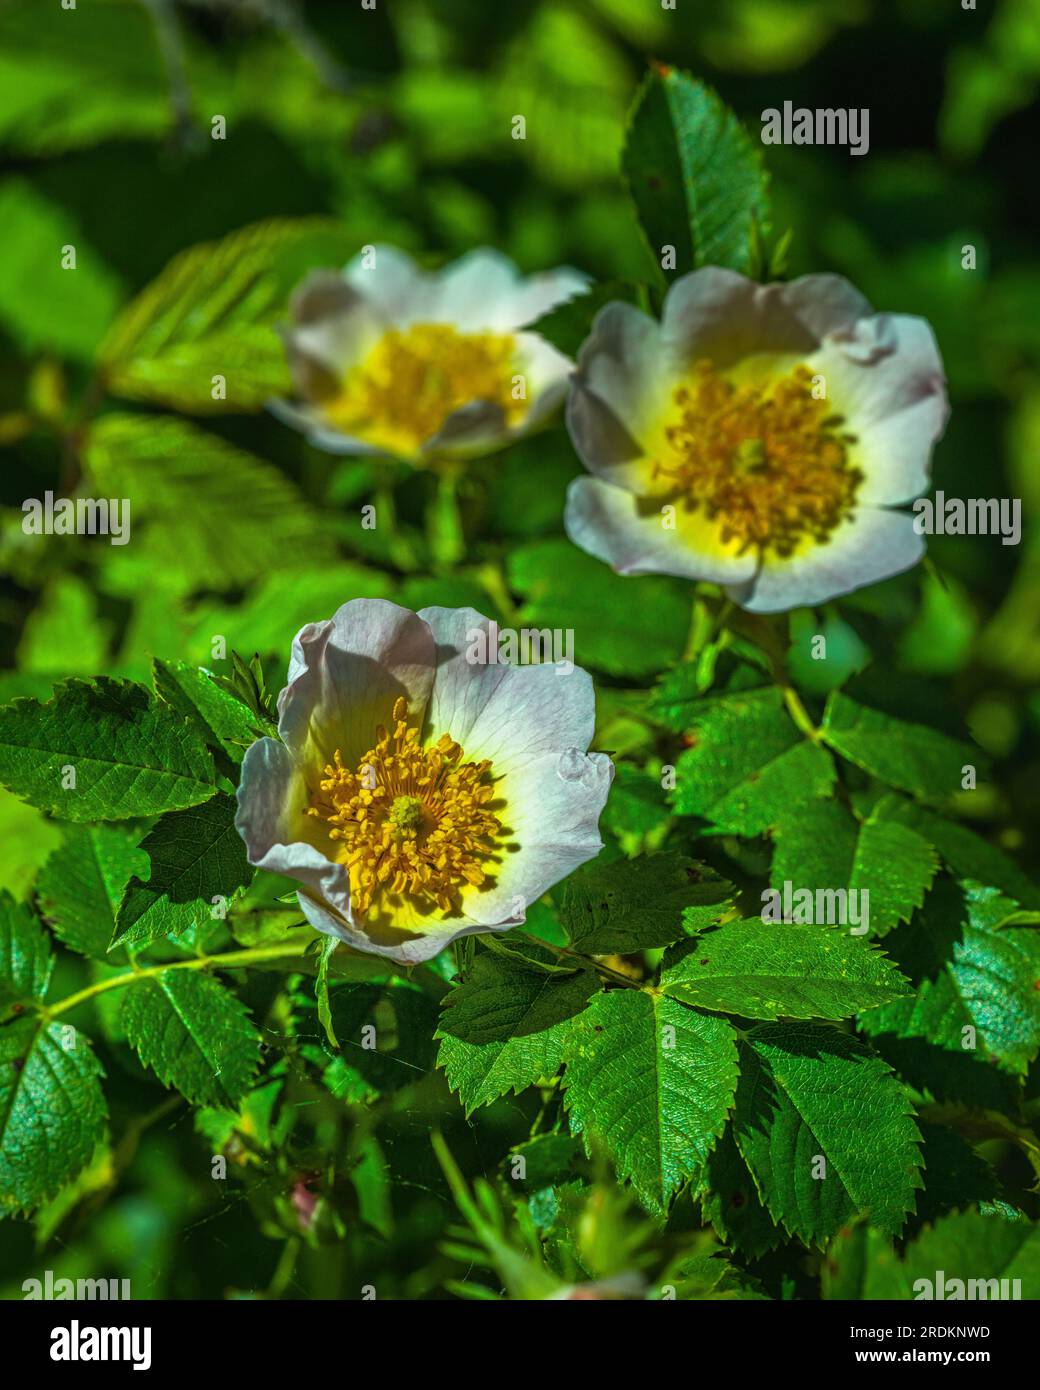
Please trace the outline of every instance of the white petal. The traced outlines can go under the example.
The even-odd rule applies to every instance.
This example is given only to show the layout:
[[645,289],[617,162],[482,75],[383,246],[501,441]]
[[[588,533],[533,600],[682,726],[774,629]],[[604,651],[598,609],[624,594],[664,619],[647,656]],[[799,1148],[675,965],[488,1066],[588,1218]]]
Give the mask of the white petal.
[[355,767],[374,742],[377,724],[389,725],[395,699],[404,696],[414,717],[421,718],[433,680],[434,644],[429,628],[411,611],[382,599],[355,599],[343,605],[329,621],[307,625],[294,638],[286,688],[279,694],[279,731],[286,744],[305,764],[328,762],[338,747],[347,766]]
[[660,498],[642,501],[628,491],[593,478],[575,478],[568,490],[564,524],[568,537],[582,549],[611,565],[618,573],[631,575],[656,573],[728,584],[745,582],[753,576],[757,564],[750,552],[739,556],[735,542],[724,548],[719,540],[719,526],[707,520],[702,511],[689,512],[680,504],[676,504],[675,530],[664,527]]
[[710,266],[684,276],[670,288],[663,307],[662,340],[672,370],[682,369],[700,358],[707,358],[723,369],[752,354],[806,355],[815,349],[825,335],[849,329],[857,320],[873,313],[868,302],[846,279],[832,274],[806,276],[786,284],[760,285],[733,271]]
[[426,716],[425,737],[435,739],[445,732],[464,747],[467,761],[490,758],[496,777],[536,757],[574,747],[585,751],[593,735],[595,719],[594,690],[588,673],[577,667],[557,666],[551,663],[514,666],[479,659],[495,649],[489,620],[474,609],[430,608],[421,610],[419,616],[429,625],[436,642],[436,674]]
[[283,332],[298,391],[308,399],[315,399],[312,378],[316,371],[324,371],[335,385],[340,384],[347,369],[362,357],[382,335],[388,325],[376,306],[337,271],[315,271],[296,289],[291,302],[291,323]]
[[831,540],[787,561],[768,560],[752,583],[729,591],[729,596],[751,612],[774,612],[816,606],[832,598],[898,574],[918,563],[926,550],[923,538],[914,531],[914,518],[908,514],[871,507],[862,507],[833,533]]
[[268,410],[278,419],[305,434],[310,444],[326,452],[340,455],[374,457],[390,457],[386,452],[357,437],[336,431],[324,423],[322,412],[317,407],[275,399],[267,403]]
[[933,332],[925,320],[908,316],[885,316],[889,349],[868,364],[848,355],[847,345],[839,339],[827,339],[810,364],[813,371],[824,376],[829,399],[846,420],[843,428],[858,437],[854,460],[867,474],[857,498],[861,503],[891,505],[908,501],[927,489],[932,449],[944,429],[948,413],[942,362]]
[[306,816],[307,788],[302,770],[283,743],[273,738],[260,739],[249,747],[243,760],[237,796],[236,829],[244,841],[250,863],[269,872],[286,875],[303,884],[307,892],[327,901],[334,910],[349,912],[349,877],[346,868],[329,860],[315,842],[323,837],[316,821]]
[[383,928],[366,918],[365,930],[301,892],[298,896],[301,909],[313,927],[324,934],[335,937],[356,949],[407,965],[426,962],[457,939],[476,933],[507,930],[523,921],[523,917],[488,926],[463,916],[424,925],[414,932],[391,928]]
[[[632,304],[616,303],[601,309],[592,322],[592,330],[578,354],[577,381],[606,407],[633,439],[640,439],[649,424],[655,423],[665,408],[674,384],[667,366],[658,324]],[[588,467],[598,470],[594,438],[586,446],[591,457],[583,458]],[[584,448],[575,441],[579,453]]]
[[487,867],[492,886],[466,892],[463,905],[470,916],[488,925],[500,922],[537,901],[546,891],[582,864],[595,857],[603,846],[597,827],[615,771],[609,756],[601,753],[586,754],[575,748],[543,754],[520,764],[502,780],[504,829],[509,832],[507,843],[516,843],[517,851],[498,854],[493,867]]
[[420,455],[433,459],[450,457],[463,458],[490,452],[507,444],[511,437],[502,408],[496,401],[474,400],[450,413],[435,434],[424,442],[419,451]]
[[368,265],[362,252],[343,271],[346,281],[362,295],[377,315],[389,326],[403,326],[410,323],[437,321],[433,316],[438,290],[436,277],[422,269],[403,251],[389,245],[375,245],[374,249],[374,265]]
[[532,324],[556,307],[586,292],[591,283],[590,277],[572,267],[558,267],[526,278],[513,297],[510,312],[510,328],[521,328]]

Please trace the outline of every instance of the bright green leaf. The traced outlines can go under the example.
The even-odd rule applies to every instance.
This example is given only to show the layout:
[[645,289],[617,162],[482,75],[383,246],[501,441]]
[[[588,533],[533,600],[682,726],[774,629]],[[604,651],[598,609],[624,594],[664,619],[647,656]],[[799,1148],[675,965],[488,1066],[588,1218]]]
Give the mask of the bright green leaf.
[[44,1024],[28,1016],[0,1027],[0,1209],[28,1211],[53,1194],[87,1163],[102,1132],[106,1116],[106,1105],[100,1083],[101,1069],[85,1036],[61,1023]]
[[781,693],[772,686],[704,700],[692,712],[692,745],[680,755],[676,764],[675,810],[680,814],[704,817],[719,831],[747,836],[759,834],[791,816],[793,808],[829,793],[835,781],[834,765],[826,750],[804,738],[785,713]]
[[833,692],[828,700],[820,732],[823,739],[841,755],[887,784],[928,800],[944,799],[955,795],[962,787],[963,767],[970,765],[978,770],[987,763],[983,752],[926,726],[904,721],[859,704],[841,692]]
[[[153,815],[169,809],[196,805],[214,795],[215,779],[212,757],[182,718],[159,703],[143,685],[100,677],[93,684],[77,679],[61,684],[46,705],[24,698],[0,708],[0,778],[13,793],[64,819],[76,821],[113,820]],[[72,771],[76,786],[64,786]]]
[[112,962],[108,949],[113,937],[117,911],[127,885],[133,875],[148,872],[148,857],[132,836],[115,827],[90,826],[69,828],[65,843],[50,857],[39,875],[37,889],[41,908],[55,934],[68,946],[96,959]]
[[822,1244],[858,1214],[868,1213],[873,1224],[894,1236],[915,1204],[915,1190],[921,1187],[919,1137],[909,1101],[887,1065],[855,1039],[831,1027],[793,1024],[765,1024],[752,1030],[741,1050],[741,1077],[734,1116],[734,1137],[774,1220],[808,1244]]
[[129,883],[119,908],[114,943],[149,941],[186,931],[212,919],[213,898],[218,897],[228,902],[252,880],[254,871],[247,861],[245,846],[235,827],[236,801],[222,791],[203,805],[165,814],[140,845],[151,862],[151,876],[146,882],[137,876]]
[[37,918],[28,907],[18,903],[5,891],[0,893],[0,1007],[12,1003],[21,1004],[41,1000],[46,992],[54,962],[50,944]]
[[669,995],[693,1006],[754,1019],[799,1018],[842,1019],[885,1003],[908,992],[907,983],[881,951],[833,926],[752,920],[731,922],[706,933],[681,951],[681,958],[664,969],[660,987]]
[[738,1076],[735,1032],[725,1020],[704,1015],[667,998],[641,990],[622,989],[598,996],[577,1022],[567,1044],[565,1099],[573,1131],[582,1134],[590,1152],[598,1142],[606,1146],[620,1177],[631,1181],[644,1205],[662,1215],[676,1190],[700,1169],[724,1127]]
[[744,272],[751,270],[755,247],[769,226],[768,178],[761,153],[730,110],[709,86],[674,68],[658,67],[648,75],[636,98],[621,163],[656,265],[660,265],[663,247],[675,246],[675,275],[712,264]]
[[151,1068],[165,1085],[175,1087],[194,1105],[235,1106],[249,1089],[259,1061],[259,1038],[241,1001],[218,981],[193,969],[171,968],[156,976],[146,976],[125,988],[120,1017],[128,1039],[145,1065]]
[[573,946],[584,954],[628,954],[673,943],[695,926],[707,926],[722,916],[734,893],[733,886],[679,853],[666,853],[610,862],[596,860],[580,869],[565,882],[559,900],[559,916]]

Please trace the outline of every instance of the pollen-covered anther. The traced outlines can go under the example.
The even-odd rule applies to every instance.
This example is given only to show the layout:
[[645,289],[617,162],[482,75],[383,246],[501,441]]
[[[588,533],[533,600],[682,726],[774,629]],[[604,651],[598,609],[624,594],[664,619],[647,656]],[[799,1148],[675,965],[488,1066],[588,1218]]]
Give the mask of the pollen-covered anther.
[[453,412],[477,400],[499,407],[505,426],[519,425],[527,408],[523,393],[514,392],[516,341],[512,334],[460,332],[451,325],[415,323],[406,328],[388,329],[362,361],[347,372],[339,394],[323,404],[329,423],[390,450],[414,450],[434,436]]
[[337,749],[307,813],[326,822],[330,839],[336,843],[336,859],[349,868],[352,906],[358,915],[368,912],[377,893],[411,896],[427,907],[434,905],[446,912],[458,908],[458,895],[464,883],[479,887],[487,875],[484,867],[503,825],[488,806],[495,796],[490,761],[464,762],[464,749],[446,734],[428,748],[421,745],[418,729],[408,726],[406,700],[398,699],[393,708],[393,731],[377,726],[375,744],[361,759],[356,772],[345,766]]
[[843,417],[833,414],[828,401],[814,398],[812,373],[804,364],[765,384],[736,384],[720,374],[710,360],[697,363],[693,381],[675,391],[673,398],[677,411],[665,432],[670,458],[654,462],[654,476],[671,481],[689,510],[703,509],[708,518],[719,523],[722,543],[737,542],[738,554],[753,548],[783,557],[792,554],[806,538],[822,543],[850,513],[864,473],[850,462],[850,448],[856,437],[842,431]]

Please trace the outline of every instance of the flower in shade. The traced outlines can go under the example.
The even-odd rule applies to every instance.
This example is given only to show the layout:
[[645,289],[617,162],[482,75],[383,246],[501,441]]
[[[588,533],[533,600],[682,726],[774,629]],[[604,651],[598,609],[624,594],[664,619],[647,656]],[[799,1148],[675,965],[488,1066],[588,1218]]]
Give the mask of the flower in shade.
[[706,268],[679,278],[665,298],[660,324],[629,304],[611,303],[598,314],[580,355],[567,410],[568,427],[576,449],[591,475],[572,482],[564,520],[571,540],[624,574],[659,573],[715,582],[748,610],[767,612],[813,605],[905,570],[920,560],[925,547],[909,513],[896,509],[927,490],[932,450],[948,415],[942,364],[931,328],[922,318],[874,313],[862,295],[840,276],[814,275],[763,287],[728,269]]
[[304,627],[294,639],[286,686],[279,696],[279,738],[262,738],[248,749],[242,767],[236,823],[253,865],[299,880],[299,906],[315,929],[362,949],[408,963],[428,959],[457,937],[513,927],[524,921],[526,907],[601,848],[597,825],[614,772],[608,756],[587,751],[595,720],[591,678],[577,667],[561,679],[554,665],[498,665],[492,624],[473,609],[428,608],[417,614],[384,600],[357,599],[343,605],[332,619]]
[[527,325],[586,288],[587,278],[565,267],[525,279],[508,259],[490,249],[477,249],[436,273],[422,271],[405,253],[379,245],[358,256],[342,271],[315,271],[300,285],[291,302],[291,322],[284,332],[296,399],[274,402],[271,407],[284,420],[304,430],[315,446],[337,453],[393,456],[420,465],[439,459],[476,456],[500,448],[545,420],[564,397],[571,362]]

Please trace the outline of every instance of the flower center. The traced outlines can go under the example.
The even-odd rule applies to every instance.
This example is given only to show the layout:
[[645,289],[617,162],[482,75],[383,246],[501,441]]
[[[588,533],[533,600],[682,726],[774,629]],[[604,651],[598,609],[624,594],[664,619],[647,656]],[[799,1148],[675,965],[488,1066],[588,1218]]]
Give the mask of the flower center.
[[420,903],[449,911],[458,906],[458,894],[464,882],[479,888],[486,876],[482,862],[488,859],[503,825],[487,804],[495,797],[490,761],[464,762],[464,750],[446,734],[427,749],[420,744],[418,729],[407,726],[407,701],[399,698],[393,708],[393,733],[377,726],[375,743],[353,772],[345,766],[337,749],[307,814],[327,822],[329,838],[337,843],[336,859],[349,868],[353,908],[360,915],[368,911],[376,894],[409,895]]
[[515,397],[513,380],[516,343],[512,334],[462,333],[446,324],[413,324],[406,329],[389,329],[360,364],[349,370],[339,395],[324,407],[331,424],[392,452],[411,452],[437,433],[452,412],[476,400],[500,406],[507,426],[514,426],[525,413],[526,401]]
[[738,542],[738,554],[752,548],[788,557],[805,538],[824,543],[837,525],[849,515],[864,473],[850,463],[848,446],[856,437],[841,430],[845,418],[830,412],[827,401],[814,398],[812,372],[804,365],[766,384],[736,384],[720,375],[710,361],[698,362],[693,381],[674,392],[677,415],[664,433],[673,454],[669,463],[655,462],[654,475],[672,479],[689,510],[703,509],[708,519],[720,521],[722,543]]

